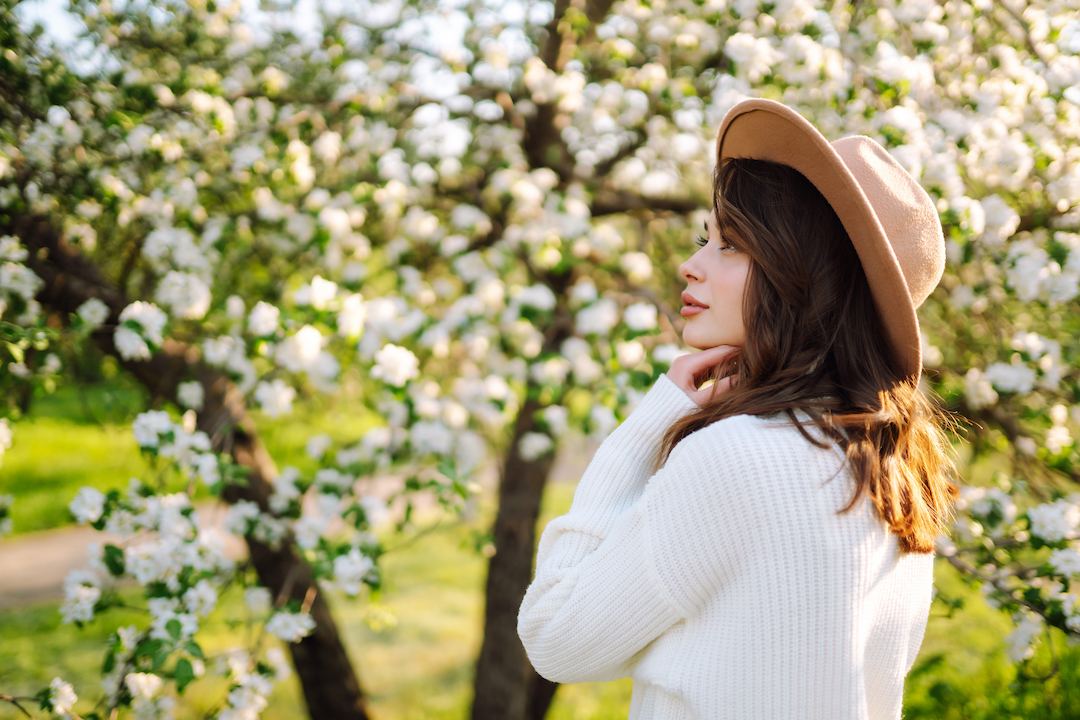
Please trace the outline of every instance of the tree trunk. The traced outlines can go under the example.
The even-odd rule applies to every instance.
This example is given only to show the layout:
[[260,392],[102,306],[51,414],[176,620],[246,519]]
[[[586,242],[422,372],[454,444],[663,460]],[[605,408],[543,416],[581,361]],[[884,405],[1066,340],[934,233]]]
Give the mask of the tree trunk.
[[[235,462],[250,471],[245,486],[230,486],[223,495],[230,504],[242,499],[255,502],[267,513],[276,467],[260,441],[240,390],[222,373],[202,363],[198,349],[167,339],[163,348],[146,361],[128,361],[120,358],[114,345],[112,329],[105,327],[94,332],[93,339],[103,352],[111,355],[156,397],[176,402],[177,384],[193,376],[201,382],[205,391],[204,409],[198,414],[198,427],[209,435],[216,451],[229,451]],[[93,296],[104,302],[111,310],[107,325],[115,326],[128,302],[121,290],[104,278],[99,269],[79,253],[64,246],[57,231],[46,221],[35,218],[21,218],[1,229],[0,233],[19,236],[30,253],[26,263],[45,283],[38,297],[45,307],[66,316]],[[309,637],[289,646],[312,720],[368,720],[365,698],[323,595],[316,592],[309,608],[317,626]],[[250,556],[261,583],[275,595],[304,600],[313,584],[311,570],[290,541],[276,550],[247,537]]]
[[546,679],[534,673],[533,680],[529,688],[527,715],[528,720],[543,720],[549,708],[559,684]]
[[517,634],[517,613],[531,579],[536,528],[542,492],[553,462],[552,454],[531,462],[521,457],[518,450],[520,438],[535,428],[534,414],[541,409],[540,403],[530,399],[525,402],[517,417],[512,444],[500,479],[498,511],[493,530],[495,554],[490,561],[486,587],[486,606],[484,638],[477,666],[472,720],[525,720],[530,717],[530,689],[542,681],[530,664]]

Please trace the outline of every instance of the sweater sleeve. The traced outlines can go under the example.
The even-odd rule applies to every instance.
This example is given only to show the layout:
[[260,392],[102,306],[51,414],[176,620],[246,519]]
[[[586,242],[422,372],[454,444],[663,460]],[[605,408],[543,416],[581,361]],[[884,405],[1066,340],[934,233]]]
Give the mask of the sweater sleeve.
[[695,612],[715,590],[736,554],[734,547],[739,524],[725,521],[727,503],[716,483],[716,459],[715,432],[697,432],[681,442],[662,469],[649,479],[647,465],[632,461],[646,450],[633,420],[643,410],[641,421],[653,413],[663,414],[663,428],[688,407],[660,402],[666,388],[654,388],[626,424],[628,430],[602,455],[598,452],[580,485],[570,512],[546,526],[539,547],[536,576],[519,610],[518,631],[532,664],[542,676],[561,682],[609,680],[627,675],[637,654],[673,624]]

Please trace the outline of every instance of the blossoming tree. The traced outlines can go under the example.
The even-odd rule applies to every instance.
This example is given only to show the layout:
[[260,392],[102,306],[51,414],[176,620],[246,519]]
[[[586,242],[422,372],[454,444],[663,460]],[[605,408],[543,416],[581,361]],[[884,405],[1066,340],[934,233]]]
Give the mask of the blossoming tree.
[[[516,611],[530,574],[540,496],[561,438],[573,431],[606,435],[678,353],[677,268],[709,206],[713,135],[727,109],[746,96],[772,97],[796,107],[831,137],[860,132],[879,139],[937,200],[949,243],[947,275],[922,312],[928,385],[971,424],[961,448],[966,460],[993,457],[1000,472],[964,493],[963,514],[939,553],[1017,617],[1012,654],[1021,662],[1046,625],[1080,636],[1080,604],[1069,586],[1080,571],[1080,467],[1071,432],[1080,421],[1077,332],[1080,285],[1080,16],[1066,1],[963,0],[825,4],[811,0],[465,2],[360,3],[321,20],[314,39],[299,40],[286,13],[243,18],[237,3],[72,3],[87,28],[88,56],[77,75],[64,57],[18,27],[11,0],[4,0],[0,28],[0,318],[4,338],[2,447],[10,446],[27,388],[67,372],[59,357],[94,351],[110,354],[165,407],[139,416],[131,430],[163,476],[186,478],[187,491],[169,493],[152,477],[110,493],[82,489],[70,506],[76,518],[124,539],[102,547],[66,583],[65,619],[89,623],[116,601],[116,581],[132,577],[147,595],[148,623],[117,629],[106,663],[104,707],[160,716],[204,668],[198,625],[227,585],[242,584],[253,619],[288,644],[313,717],[365,718],[365,702],[319,586],[355,594],[379,583],[379,540],[371,531],[386,507],[364,480],[389,470],[403,477],[399,495],[431,491],[449,507],[460,501],[486,456],[498,459],[500,481],[473,715],[478,718],[542,717],[556,687],[532,673],[515,634]],[[383,419],[373,431],[345,442],[314,436],[307,449],[321,466],[312,476],[277,466],[261,444],[249,407],[269,417],[287,416],[299,396],[335,392]],[[286,663],[259,643],[229,656],[230,688],[219,717],[255,717]],[[199,525],[190,502],[198,482],[231,503],[227,527],[247,539],[253,574],[227,560],[213,531]],[[73,713],[75,690],[58,678],[38,699],[60,715]]]

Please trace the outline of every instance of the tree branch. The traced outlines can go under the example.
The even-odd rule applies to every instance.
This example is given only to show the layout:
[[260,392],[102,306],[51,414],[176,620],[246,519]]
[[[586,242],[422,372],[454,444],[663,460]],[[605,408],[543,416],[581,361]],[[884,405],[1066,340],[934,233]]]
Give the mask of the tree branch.
[[622,213],[638,210],[666,211],[685,214],[701,208],[701,204],[689,198],[649,198],[626,191],[604,191],[597,194],[590,208],[593,217]]

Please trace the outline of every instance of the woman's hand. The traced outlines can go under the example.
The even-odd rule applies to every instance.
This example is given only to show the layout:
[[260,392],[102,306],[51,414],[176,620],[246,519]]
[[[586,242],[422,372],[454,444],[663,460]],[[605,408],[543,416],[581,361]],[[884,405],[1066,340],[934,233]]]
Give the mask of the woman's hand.
[[734,376],[728,376],[717,380],[713,387],[699,389],[700,385],[710,379],[716,366],[732,355],[738,352],[739,348],[735,346],[722,345],[695,353],[681,356],[675,359],[667,373],[669,379],[681,389],[696,403],[700,406],[716,395],[723,394],[729,390]]

